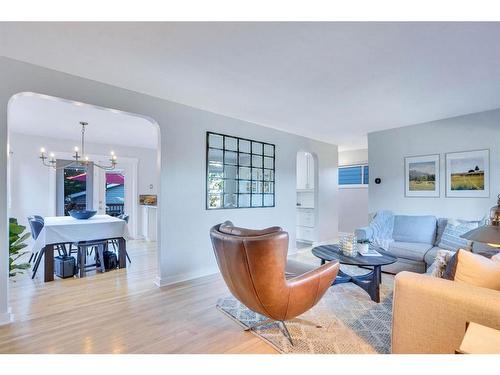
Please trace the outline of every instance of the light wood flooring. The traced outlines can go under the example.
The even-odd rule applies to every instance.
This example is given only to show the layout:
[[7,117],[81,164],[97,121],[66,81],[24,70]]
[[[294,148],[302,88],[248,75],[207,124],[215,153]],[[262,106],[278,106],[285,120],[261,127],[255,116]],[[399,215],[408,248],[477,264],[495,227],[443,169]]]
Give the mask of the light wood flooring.
[[90,273],[87,278],[59,279],[45,284],[39,275],[34,281],[28,275],[22,276],[15,282],[10,281],[10,303],[16,320],[11,324],[0,327],[0,353],[277,353],[273,348],[249,332],[244,332],[240,326],[216,309],[216,301],[229,293],[220,275],[209,276],[163,288],[156,287],[153,282],[156,274],[157,261],[155,244],[142,241],[129,241],[128,249],[132,262],[125,270],[118,270],[105,273]]

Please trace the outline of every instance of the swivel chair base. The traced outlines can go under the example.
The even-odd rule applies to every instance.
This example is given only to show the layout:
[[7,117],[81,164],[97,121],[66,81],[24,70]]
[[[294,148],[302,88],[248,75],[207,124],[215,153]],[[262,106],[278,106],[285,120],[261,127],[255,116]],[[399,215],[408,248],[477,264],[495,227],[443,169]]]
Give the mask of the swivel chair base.
[[288,340],[293,347],[294,345],[293,340],[286,326],[284,321],[277,321],[270,319],[265,319],[267,320],[260,321],[251,326],[245,328],[245,331],[250,331],[261,326],[273,323],[277,323],[279,328],[282,333]]

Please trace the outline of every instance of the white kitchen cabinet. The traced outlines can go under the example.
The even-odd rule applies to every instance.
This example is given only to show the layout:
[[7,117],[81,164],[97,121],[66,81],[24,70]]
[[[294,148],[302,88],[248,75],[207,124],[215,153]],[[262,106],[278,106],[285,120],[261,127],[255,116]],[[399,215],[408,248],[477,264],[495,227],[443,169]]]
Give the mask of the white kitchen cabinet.
[[298,152],[297,157],[297,181],[296,236],[297,241],[306,242],[313,244],[317,241],[316,214],[315,195],[315,168],[313,155],[307,152]]
[[315,224],[314,209],[303,209],[297,208],[297,225],[299,226],[303,226],[307,227],[314,228]]
[[314,189],[314,160],[313,156],[309,153],[305,152],[299,152],[297,155],[297,190],[307,190]]
[[313,243],[315,242],[315,228],[304,227],[302,226],[297,226],[296,236],[298,241]]
[[142,232],[143,236],[146,241],[157,241],[157,206],[141,205],[142,209],[142,218],[143,216],[142,225]]

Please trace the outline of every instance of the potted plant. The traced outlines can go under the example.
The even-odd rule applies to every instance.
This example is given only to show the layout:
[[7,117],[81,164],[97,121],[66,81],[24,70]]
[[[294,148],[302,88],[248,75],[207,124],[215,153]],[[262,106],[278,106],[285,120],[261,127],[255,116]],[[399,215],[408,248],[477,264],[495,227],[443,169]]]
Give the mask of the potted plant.
[[9,221],[9,277],[12,277],[19,273],[22,273],[31,266],[29,263],[15,263],[19,258],[28,253],[27,251],[20,251],[28,245],[23,242],[29,238],[30,234],[29,232],[24,233],[26,228],[25,226],[19,225],[16,218],[10,218]]

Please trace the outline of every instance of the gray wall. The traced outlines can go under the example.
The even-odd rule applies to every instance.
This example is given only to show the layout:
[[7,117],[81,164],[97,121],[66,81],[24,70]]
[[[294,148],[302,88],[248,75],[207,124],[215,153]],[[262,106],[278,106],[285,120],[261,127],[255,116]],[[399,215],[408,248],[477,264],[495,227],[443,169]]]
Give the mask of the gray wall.
[[[319,142],[186,106],[93,81],[5,58],[0,59],[0,151],[0,199],[0,229],[0,252],[0,322],[8,317],[7,308],[8,278],[6,273],[7,265],[7,207],[6,203],[7,109],[10,98],[16,93],[30,91],[148,116],[158,122],[160,131],[160,156],[161,160],[159,202],[159,266],[157,283],[161,285],[218,271],[217,270],[208,234],[211,226],[229,218],[241,226],[262,227],[281,224],[290,234],[290,243],[295,244],[296,154],[300,150],[317,154],[319,167],[318,180],[319,240],[324,241],[336,237],[338,225],[337,214],[337,146]],[[205,211],[205,133],[208,129],[214,131],[270,142],[276,144],[276,208]]]
[[[364,186],[365,187],[339,187],[339,232],[352,232],[357,228],[368,225],[368,187]],[[343,166],[359,164],[364,164],[368,162],[368,149],[359,149],[357,150],[352,150],[339,152],[339,166]]]
[[[469,219],[477,219],[483,217],[496,202],[496,197],[500,190],[500,110],[493,110],[416,125],[372,133],[368,134],[368,145],[370,172],[369,199],[369,213],[382,209],[389,209],[398,213],[417,214],[432,214],[445,217],[451,217]],[[445,153],[471,150],[490,149],[490,198],[445,198]],[[440,154],[440,198],[435,198],[404,197],[404,157],[427,154]],[[377,176],[382,179],[381,185],[376,185],[372,182]]]

